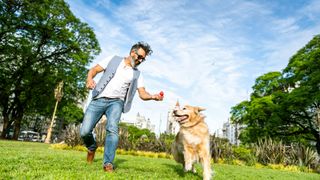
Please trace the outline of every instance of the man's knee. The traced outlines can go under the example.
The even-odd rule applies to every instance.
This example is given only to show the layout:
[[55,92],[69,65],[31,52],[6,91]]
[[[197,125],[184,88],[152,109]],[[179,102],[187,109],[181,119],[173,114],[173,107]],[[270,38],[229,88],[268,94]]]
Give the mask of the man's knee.
[[82,127],[81,126],[80,133],[81,138],[86,138],[89,134],[90,136],[91,132],[88,128]]
[[106,129],[107,133],[114,134],[114,135],[118,135],[118,125],[117,125],[113,124],[115,125],[110,125],[106,127]]

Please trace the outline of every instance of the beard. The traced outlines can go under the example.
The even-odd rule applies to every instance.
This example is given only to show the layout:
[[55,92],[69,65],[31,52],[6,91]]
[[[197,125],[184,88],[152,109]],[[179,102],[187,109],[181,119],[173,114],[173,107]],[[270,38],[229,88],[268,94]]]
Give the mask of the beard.
[[131,61],[130,62],[132,67],[135,67],[135,60],[133,56],[131,56]]
[[130,62],[133,68],[138,67],[140,63],[139,63],[138,59],[135,59],[135,57],[131,56],[131,61]]

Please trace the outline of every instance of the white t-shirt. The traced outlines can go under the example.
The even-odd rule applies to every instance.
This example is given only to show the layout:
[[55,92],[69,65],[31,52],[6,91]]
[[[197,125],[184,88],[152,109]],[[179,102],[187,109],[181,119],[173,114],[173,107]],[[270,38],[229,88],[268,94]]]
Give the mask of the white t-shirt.
[[[118,67],[114,76],[107,85],[104,89],[98,96],[97,98],[103,97],[114,98],[119,98],[123,100],[124,100],[128,88],[133,77],[133,71],[134,71],[132,67],[126,65],[124,61],[125,60],[124,58]],[[97,63],[105,70],[107,66],[110,61],[114,56],[110,56]],[[143,77],[141,71],[137,82],[137,88],[144,87]]]

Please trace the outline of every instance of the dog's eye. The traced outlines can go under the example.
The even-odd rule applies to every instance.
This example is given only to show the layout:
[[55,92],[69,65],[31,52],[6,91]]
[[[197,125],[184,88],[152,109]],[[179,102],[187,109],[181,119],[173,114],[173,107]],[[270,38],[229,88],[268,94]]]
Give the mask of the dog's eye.
[[186,110],[186,108],[183,108],[183,110]]

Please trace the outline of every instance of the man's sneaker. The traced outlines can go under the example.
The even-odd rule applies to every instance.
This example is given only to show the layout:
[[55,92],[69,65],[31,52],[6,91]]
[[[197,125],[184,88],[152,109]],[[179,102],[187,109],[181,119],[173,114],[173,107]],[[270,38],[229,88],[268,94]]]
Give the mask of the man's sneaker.
[[109,173],[113,172],[114,168],[113,170],[113,165],[111,163],[107,163],[106,166],[105,164],[103,168],[105,172],[109,172]]
[[90,164],[93,162],[95,154],[95,151],[92,151],[88,150],[87,157],[87,162]]

